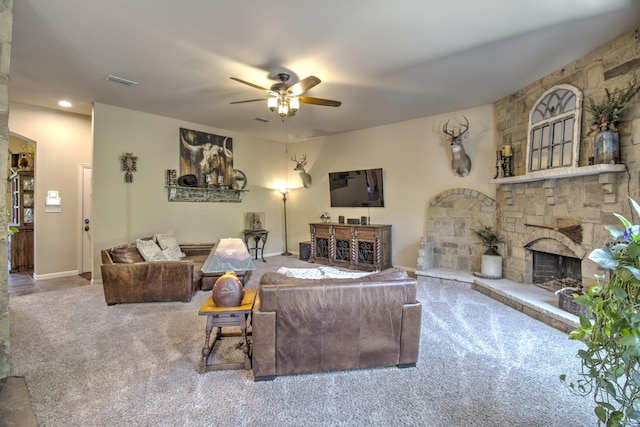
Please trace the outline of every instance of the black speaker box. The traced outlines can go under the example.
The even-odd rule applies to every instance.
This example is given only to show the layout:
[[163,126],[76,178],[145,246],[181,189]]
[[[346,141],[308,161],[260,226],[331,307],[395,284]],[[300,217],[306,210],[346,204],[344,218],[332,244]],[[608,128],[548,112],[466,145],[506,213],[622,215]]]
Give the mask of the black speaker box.
[[338,223],[340,224],[344,224],[345,220],[345,217],[343,216],[339,216],[338,219]]
[[300,242],[299,245],[299,259],[301,260],[308,261],[310,257],[310,250],[311,252],[310,242]]
[[355,225],[360,224],[360,220],[356,218],[348,218],[347,220],[347,224]]

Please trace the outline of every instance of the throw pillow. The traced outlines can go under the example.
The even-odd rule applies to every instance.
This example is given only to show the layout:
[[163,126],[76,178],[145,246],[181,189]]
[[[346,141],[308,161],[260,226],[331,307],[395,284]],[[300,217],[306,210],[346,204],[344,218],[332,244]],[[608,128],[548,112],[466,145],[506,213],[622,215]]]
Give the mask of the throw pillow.
[[128,263],[143,262],[144,260],[134,243],[123,245],[124,246],[115,247],[110,250],[111,256],[115,264],[116,263]]
[[177,241],[173,235],[173,231],[168,231],[170,232],[159,234],[155,234],[154,237],[159,247],[161,248],[162,252],[168,260],[178,260],[183,258],[187,255],[182,252]]
[[159,246],[152,240],[144,240],[136,239],[136,245],[138,250],[144,259],[144,260],[149,262],[160,261],[166,261],[167,259],[163,254]]

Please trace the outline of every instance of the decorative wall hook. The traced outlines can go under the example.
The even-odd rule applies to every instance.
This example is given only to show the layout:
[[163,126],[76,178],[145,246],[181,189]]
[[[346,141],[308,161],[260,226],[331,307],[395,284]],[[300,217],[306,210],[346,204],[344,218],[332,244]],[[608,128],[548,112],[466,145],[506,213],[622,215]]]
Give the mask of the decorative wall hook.
[[126,153],[121,157],[122,161],[122,168],[125,173],[125,183],[132,183],[133,176],[132,172],[137,172],[136,165],[137,161],[137,157],[130,153]]

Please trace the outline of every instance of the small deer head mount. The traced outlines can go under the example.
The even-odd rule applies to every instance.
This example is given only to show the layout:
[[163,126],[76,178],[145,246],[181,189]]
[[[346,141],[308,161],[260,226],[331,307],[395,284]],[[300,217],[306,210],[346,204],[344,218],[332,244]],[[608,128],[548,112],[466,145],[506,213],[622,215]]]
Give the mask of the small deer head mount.
[[297,156],[292,157],[292,161],[296,163],[294,170],[298,172],[302,181],[304,187],[309,188],[312,183],[312,179],[310,175],[306,172],[304,167],[306,164],[306,152],[300,161],[297,160]]
[[468,176],[471,170],[472,163],[470,158],[466,153],[462,141],[468,137],[469,133],[469,122],[467,118],[463,116],[466,122],[463,126],[461,123],[459,130],[448,130],[448,120],[444,125],[442,131],[451,144],[452,156],[452,168],[455,175],[461,177]]

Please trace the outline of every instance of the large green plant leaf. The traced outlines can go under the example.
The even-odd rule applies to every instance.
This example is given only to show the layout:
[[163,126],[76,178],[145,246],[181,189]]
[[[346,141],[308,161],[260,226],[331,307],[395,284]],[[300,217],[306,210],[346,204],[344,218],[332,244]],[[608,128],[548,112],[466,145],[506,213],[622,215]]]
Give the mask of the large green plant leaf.
[[633,335],[629,335],[623,337],[618,340],[618,343],[623,346],[637,346],[640,344],[640,340],[637,336]]
[[621,230],[614,226],[607,225],[604,228],[609,231],[610,234],[613,240],[618,240],[623,238],[624,232],[625,231]]
[[619,214],[615,213],[614,214],[620,221],[623,224],[624,228],[624,229],[628,229],[631,225],[631,223],[623,216]]
[[624,266],[624,268],[631,272],[635,279],[640,281],[640,269],[637,268],[632,266]]
[[591,260],[595,262],[600,266],[606,269],[613,269],[618,265],[618,261],[615,257],[612,251],[608,248],[599,248],[593,250],[588,256]]
[[631,204],[635,211],[638,216],[640,216],[640,204],[637,203],[634,199],[630,198],[629,199]]
[[628,256],[633,259],[638,259],[639,256],[640,258],[640,244],[639,244],[635,241],[628,244],[627,251]]

